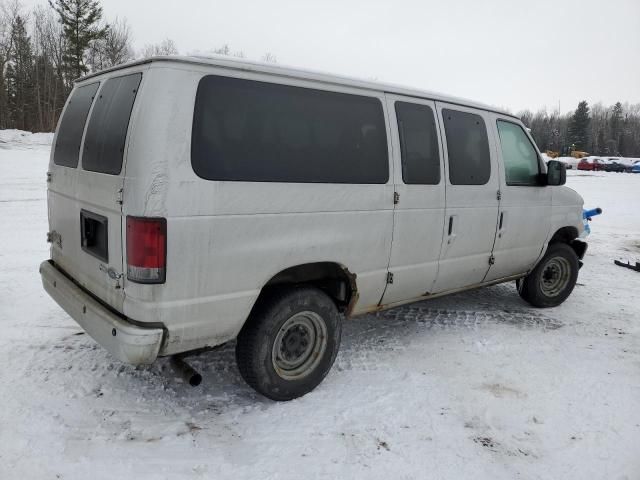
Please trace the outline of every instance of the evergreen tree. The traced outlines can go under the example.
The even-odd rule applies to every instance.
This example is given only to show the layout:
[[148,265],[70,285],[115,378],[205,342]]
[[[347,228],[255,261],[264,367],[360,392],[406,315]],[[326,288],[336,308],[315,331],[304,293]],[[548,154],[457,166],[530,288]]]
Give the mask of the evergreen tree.
[[109,26],[100,26],[100,21],[102,17],[102,9],[97,0],[54,0],[49,0],[50,6],[58,13],[66,42],[66,46],[63,58],[67,80],[69,84],[75,79],[87,73],[88,69],[85,63],[85,53],[93,41],[104,38],[108,30]]
[[28,129],[33,119],[34,108],[33,95],[33,58],[30,38],[27,34],[24,20],[21,16],[17,16],[11,30],[12,47],[9,58],[6,74],[7,106],[10,122],[16,129]]
[[623,109],[621,104],[622,103],[618,102],[613,106],[611,116],[609,121],[610,133],[610,138],[618,142],[621,131],[623,119]]
[[570,119],[568,131],[569,135],[569,141],[575,144],[577,150],[584,150],[589,144],[589,133],[590,115],[588,103],[585,101],[581,101],[576,110]]

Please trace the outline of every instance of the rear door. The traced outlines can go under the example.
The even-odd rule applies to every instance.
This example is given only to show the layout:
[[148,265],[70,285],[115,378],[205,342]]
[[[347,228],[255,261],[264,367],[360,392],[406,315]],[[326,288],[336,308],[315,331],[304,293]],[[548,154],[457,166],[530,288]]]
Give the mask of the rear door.
[[143,73],[132,73],[88,82],[74,89],[62,115],[52,150],[49,175],[48,199],[51,248],[51,257],[56,264],[88,290],[121,312],[123,299],[122,278],[123,266],[122,197],[124,162],[131,115]]
[[381,303],[386,304],[403,301],[431,293],[437,276],[445,213],[445,177],[434,101],[391,95],[386,95],[392,138],[394,169],[394,181],[397,198],[394,213],[394,226],[392,248],[389,269],[394,281],[388,284]]
[[499,199],[499,169],[495,154],[495,144],[489,128],[489,113],[471,108],[437,102],[436,106],[442,133],[446,161],[446,209],[443,240],[437,279],[433,291],[437,293],[481,283],[485,277],[493,260],[492,255],[497,223]]

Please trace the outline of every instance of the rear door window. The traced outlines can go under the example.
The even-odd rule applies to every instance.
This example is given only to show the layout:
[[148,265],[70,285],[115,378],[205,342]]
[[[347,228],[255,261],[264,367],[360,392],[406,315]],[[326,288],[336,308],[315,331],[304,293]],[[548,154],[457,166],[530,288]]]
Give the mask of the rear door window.
[[104,84],[99,93],[89,121],[85,138],[82,165],[83,169],[107,174],[118,175],[121,171],[127,132],[131,113],[141,79],[142,73],[137,73],[130,75],[108,79]]
[[197,175],[208,180],[263,182],[386,184],[389,176],[386,126],[381,102],[378,98],[219,76],[206,76],[200,82],[196,97],[191,146],[192,167]]
[[432,109],[425,105],[402,102],[396,102],[395,107],[398,125],[402,164],[402,176],[405,184],[437,185],[440,181],[440,164],[438,139],[434,115]]
[[88,114],[99,86],[99,82],[76,88],[72,93],[59,126],[54,152],[54,164],[73,168],[77,167],[79,156],[82,138]]
[[447,143],[450,184],[455,185],[484,185],[489,181],[491,173],[490,155],[487,130],[484,120],[480,115],[449,109],[443,109],[442,114],[444,122]]

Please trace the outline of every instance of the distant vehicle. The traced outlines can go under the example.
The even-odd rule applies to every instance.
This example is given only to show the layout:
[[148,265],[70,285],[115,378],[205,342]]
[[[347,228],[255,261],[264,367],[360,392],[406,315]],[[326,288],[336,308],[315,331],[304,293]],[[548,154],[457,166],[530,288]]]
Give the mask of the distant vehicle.
[[630,167],[628,167],[625,165],[616,161],[610,161],[605,164],[603,168],[605,172],[625,172],[629,171]]
[[595,171],[603,170],[607,162],[603,159],[599,157],[583,157],[578,163],[577,168],[578,170]]
[[[518,295],[535,307],[554,307],[567,300],[575,285],[587,244],[579,239],[584,230],[582,197],[565,185],[565,165],[554,160],[544,165],[534,141],[518,118],[494,108],[440,95],[246,61],[189,57],[156,57],[110,68],[77,81],[60,118],[47,174],[50,257],[39,267],[45,289],[84,329],[118,359],[133,364],[151,364],[157,358],[212,347],[234,340],[239,372],[251,387],[273,400],[288,400],[307,394],[323,380],[337,356],[344,318],[483,286],[517,280]],[[179,356],[172,363],[186,366]]]
[[631,172],[634,173],[640,173],[640,161],[639,161],[635,163],[631,169]]
[[576,169],[580,159],[570,156],[565,156],[561,157],[558,157],[554,159],[561,162],[566,166],[567,169]]
[[640,158],[621,157],[614,161],[616,161],[628,167],[629,172],[635,163],[640,161]]

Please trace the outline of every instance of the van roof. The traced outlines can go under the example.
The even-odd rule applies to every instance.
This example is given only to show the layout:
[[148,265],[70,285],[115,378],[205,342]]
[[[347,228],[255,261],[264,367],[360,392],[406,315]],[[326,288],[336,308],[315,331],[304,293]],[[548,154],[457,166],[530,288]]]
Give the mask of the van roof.
[[80,82],[110,72],[134,66],[156,62],[164,62],[215,66],[236,70],[264,73],[282,77],[310,80],[331,84],[382,91],[389,93],[438,101],[476,108],[518,118],[513,114],[500,108],[462,98],[414,88],[388,83],[366,80],[318,71],[285,66],[272,63],[268,63],[217,55],[202,56],[198,55],[188,56],[171,55],[167,56],[154,56],[126,63],[84,76],[75,81]]

